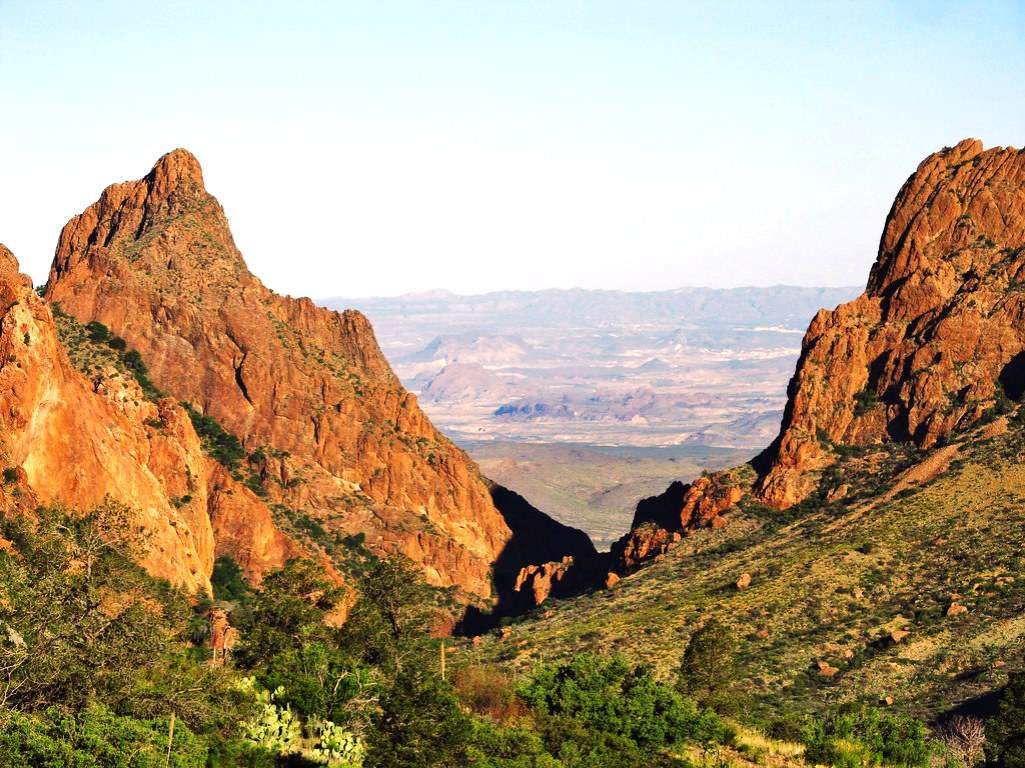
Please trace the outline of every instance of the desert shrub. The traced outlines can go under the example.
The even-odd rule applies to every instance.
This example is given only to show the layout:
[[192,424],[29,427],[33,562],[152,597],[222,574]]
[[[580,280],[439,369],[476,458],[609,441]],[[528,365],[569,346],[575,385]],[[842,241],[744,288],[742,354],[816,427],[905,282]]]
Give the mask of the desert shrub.
[[207,765],[208,751],[204,740],[193,734],[184,723],[176,723],[169,758],[168,751],[169,718],[159,718],[143,720],[116,715],[103,705],[92,705],[75,716],[55,707],[33,716],[0,710],[0,765],[30,768],[185,768],[202,768]]
[[927,765],[931,754],[925,726],[922,722],[900,714],[888,714],[874,707],[850,706],[807,721],[802,738],[806,748],[805,757],[808,762],[850,768],[879,765],[914,767]]
[[221,555],[215,560],[211,577],[211,583],[215,599],[233,602],[241,602],[247,599],[252,593],[252,589],[246,581],[242,570],[238,563],[229,555]]
[[729,729],[714,713],[698,711],[693,702],[682,697],[669,686],[658,681],[649,667],[631,667],[622,657],[606,658],[590,654],[582,654],[566,664],[543,666],[537,669],[520,689],[520,695],[533,711],[539,715],[571,718],[587,729],[622,737],[642,747],[669,745],[685,741],[724,742],[732,738]]
[[197,434],[200,438],[204,449],[208,454],[225,467],[234,473],[238,472],[246,453],[237,437],[223,429],[216,419],[193,408],[191,404],[182,402],[182,406],[187,412]]
[[84,326],[90,340],[95,343],[108,343],[113,337],[108,327],[98,321],[91,321]]
[[946,751],[947,755],[952,757],[956,760],[958,765],[970,768],[984,759],[984,750],[986,743],[986,730],[983,721],[975,717],[960,715],[955,715],[940,726],[937,731],[937,739]]
[[877,394],[870,386],[866,386],[866,388],[858,392],[855,396],[855,405],[854,412],[856,416],[861,416],[872,410],[880,401]]
[[486,717],[497,723],[503,723],[521,716],[525,713],[525,707],[516,692],[514,685],[505,672],[497,667],[471,666],[459,670],[454,674],[453,687],[460,701],[477,715]]

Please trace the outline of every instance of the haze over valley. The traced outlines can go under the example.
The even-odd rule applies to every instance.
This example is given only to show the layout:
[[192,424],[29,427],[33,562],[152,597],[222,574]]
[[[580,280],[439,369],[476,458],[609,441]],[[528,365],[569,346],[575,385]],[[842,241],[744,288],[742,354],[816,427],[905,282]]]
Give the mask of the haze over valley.
[[805,327],[820,308],[830,309],[858,295],[857,287],[819,288],[778,286],[727,289],[691,288],[653,292],[580,290],[512,291],[469,296],[437,291],[386,298],[335,298],[321,302],[334,309],[357,308],[369,316],[383,351],[406,387],[415,394],[434,423],[472,455],[487,476],[515,490],[563,522],[584,529],[601,549],[626,532],[637,499],[659,493],[673,480],[688,481],[702,472],[746,461],[776,436]]

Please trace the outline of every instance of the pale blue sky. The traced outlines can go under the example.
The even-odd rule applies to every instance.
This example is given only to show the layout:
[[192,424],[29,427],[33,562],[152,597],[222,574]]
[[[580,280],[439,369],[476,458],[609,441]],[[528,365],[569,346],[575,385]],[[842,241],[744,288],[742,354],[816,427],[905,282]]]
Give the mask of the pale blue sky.
[[257,3],[251,2],[0,2],[0,236],[38,282],[44,279],[60,227],[111,182],[142,176],[160,154],[179,145],[190,148],[204,165],[208,187],[226,207],[238,244],[255,272],[278,291],[317,296],[388,294],[439,287],[467,293],[508,288],[585,287],[652,289],[687,285],[862,284],[874,256],[884,217],[899,186],[926,154],[971,135],[990,145],[1025,144],[1025,3],[982,3],[474,2]]

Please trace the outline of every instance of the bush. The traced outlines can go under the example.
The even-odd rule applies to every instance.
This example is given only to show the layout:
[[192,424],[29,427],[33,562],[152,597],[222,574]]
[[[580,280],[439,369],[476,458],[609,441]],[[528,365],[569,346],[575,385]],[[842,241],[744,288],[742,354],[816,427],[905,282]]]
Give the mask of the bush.
[[115,715],[103,705],[92,705],[77,715],[70,715],[53,706],[35,718],[11,711],[0,711],[0,765],[30,768],[191,768],[203,768],[207,763],[207,749],[204,741],[194,735],[184,723],[176,722],[169,763],[167,757],[169,718],[142,720]]
[[874,707],[851,706],[807,722],[802,740],[806,747],[805,758],[807,762],[853,768],[878,765],[900,766],[914,768],[927,765],[931,752],[924,723],[906,716],[887,714]]
[[497,667],[486,667],[474,666],[458,670],[454,676],[453,687],[458,697],[471,711],[480,716],[486,717],[497,723],[504,723],[521,716],[525,713],[525,709],[506,673]]
[[878,395],[870,386],[866,386],[866,388],[858,392],[855,396],[855,402],[854,415],[859,416],[864,415],[873,409],[880,401]]
[[610,659],[584,653],[568,663],[557,666],[544,666],[536,670],[520,691],[521,696],[534,711],[540,715],[572,718],[588,729],[622,737],[642,747],[665,746],[685,741],[726,742],[733,738],[729,729],[713,712],[700,713],[695,705],[655,678],[650,668],[643,666],[631,668],[621,656]]
[[215,599],[233,602],[242,602],[251,595],[252,590],[245,579],[242,569],[234,559],[227,555],[222,555],[215,560],[211,577],[211,582]]
[[213,417],[199,412],[188,403],[183,402],[182,406],[188,414],[195,430],[200,438],[205,451],[217,461],[232,472],[237,473],[246,454],[240,442],[236,436],[226,431]]
[[85,326],[89,339],[96,343],[108,343],[113,337],[107,326],[100,322],[96,321],[91,321]]

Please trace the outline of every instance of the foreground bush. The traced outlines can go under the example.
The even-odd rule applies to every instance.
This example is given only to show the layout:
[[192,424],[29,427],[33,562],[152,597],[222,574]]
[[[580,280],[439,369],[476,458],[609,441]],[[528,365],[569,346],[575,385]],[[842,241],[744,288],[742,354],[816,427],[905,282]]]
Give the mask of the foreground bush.
[[684,742],[727,743],[732,737],[729,727],[713,712],[700,712],[695,704],[655,678],[652,670],[645,666],[632,667],[621,657],[608,659],[586,653],[566,664],[540,667],[519,691],[525,702],[537,715],[570,719],[592,731],[623,738],[641,747],[669,746]]
[[196,736],[182,723],[176,724],[168,758],[169,718],[141,720],[115,715],[103,705],[92,705],[75,716],[55,707],[34,717],[9,710],[0,712],[0,765],[28,768],[191,768],[203,768],[207,763],[208,751],[204,740]]

